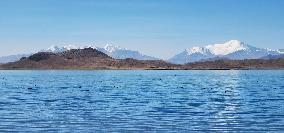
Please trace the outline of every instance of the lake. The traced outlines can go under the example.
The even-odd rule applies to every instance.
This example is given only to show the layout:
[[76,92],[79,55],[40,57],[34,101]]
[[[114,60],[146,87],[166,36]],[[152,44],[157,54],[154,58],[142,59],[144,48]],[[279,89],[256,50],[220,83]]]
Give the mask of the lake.
[[284,70],[214,70],[176,71],[115,71],[41,71],[26,71],[0,71],[0,132],[6,132],[10,131],[21,132],[138,132],[220,132],[284,132]]

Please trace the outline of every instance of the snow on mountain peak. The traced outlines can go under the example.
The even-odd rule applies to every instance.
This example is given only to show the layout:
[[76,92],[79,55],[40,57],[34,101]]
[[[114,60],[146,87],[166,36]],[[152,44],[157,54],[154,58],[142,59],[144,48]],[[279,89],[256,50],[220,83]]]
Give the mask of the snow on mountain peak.
[[107,44],[104,48],[107,52],[111,53],[117,50],[128,50],[119,46],[115,46],[110,44]]
[[104,48],[93,46],[95,45],[84,46],[78,47],[73,45],[69,45],[61,47],[55,46],[54,45],[49,48],[45,50],[40,51],[42,52],[46,52],[59,53],[73,49],[79,49],[92,48],[104,53],[114,58],[119,59],[131,58],[141,60],[156,60],[158,59],[150,56],[148,56],[143,54],[138,51],[129,50],[125,48],[119,47],[121,46],[116,46],[109,44],[107,44]]
[[284,49],[277,49],[277,52],[281,54],[284,54]]
[[87,46],[83,46],[76,49],[83,49],[88,48],[97,49],[99,48],[93,45],[89,45]]
[[198,47],[197,46],[187,49],[186,50],[188,55],[195,54],[193,53],[198,53],[206,55],[208,51],[207,49],[203,47]]
[[47,49],[45,50],[48,51],[55,51],[60,49],[62,49],[57,46],[53,45],[51,46]]
[[222,55],[226,55],[240,50],[244,50],[247,49],[247,46],[242,42],[238,40],[231,40],[222,44],[217,44],[209,45],[201,47],[193,47],[186,50],[189,56],[190,55],[194,53],[199,53],[204,55],[208,55],[210,54],[219,56]]
[[78,49],[79,48],[73,45],[67,45],[62,47],[68,50],[74,49]]
[[59,46],[52,45],[52,46],[45,50],[41,50],[44,52],[51,52],[58,53],[73,49],[77,49],[77,47],[73,45],[68,45],[61,47],[57,47]]
[[52,52],[57,53],[67,51],[73,49],[78,49],[91,48],[101,50],[105,50],[105,51],[110,53],[114,52],[118,50],[128,50],[119,46],[116,46],[108,44],[103,48],[100,48],[93,45],[85,46],[78,47],[74,45],[68,45],[60,47],[58,46],[53,45],[47,49],[46,50],[42,50],[42,52]]
[[219,57],[230,59],[240,60],[245,59],[258,59],[268,55],[276,55],[283,54],[284,50],[280,49],[275,50],[271,49],[258,48],[253,46],[248,45],[238,40],[231,40],[221,44],[215,44],[199,47],[193,47],[188,49],[184,52],[180,53],[169,59],[169,61],[173,63],[182,64],[190,62],[194,62],[207,59]]
[[212,54],[217,55],[226,55],[240,50],[244,50],[247,49],[247,46],[242,42],[238,40],[232,40],[227,42],[226,42],[222,44],[217,44],[209,45],[205,46],[206,48],[210,50]]

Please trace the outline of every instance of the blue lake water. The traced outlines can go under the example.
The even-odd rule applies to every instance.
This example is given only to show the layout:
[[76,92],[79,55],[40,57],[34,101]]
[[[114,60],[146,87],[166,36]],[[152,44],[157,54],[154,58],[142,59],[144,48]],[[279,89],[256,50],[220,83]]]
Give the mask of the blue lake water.
[[284,71],[280,70],[259,70],[227,71],[222,71],[0,71],[0,132],[10,131],[21,132],[138,132],[192,132],[196,131],[207,132],[250,132],[284,132]]

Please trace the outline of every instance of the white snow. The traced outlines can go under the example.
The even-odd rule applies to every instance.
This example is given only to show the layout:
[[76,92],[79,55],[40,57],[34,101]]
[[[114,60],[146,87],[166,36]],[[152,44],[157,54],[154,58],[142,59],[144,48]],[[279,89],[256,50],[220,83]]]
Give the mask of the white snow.
[[[275,50],[267,48],[257,48],[246,44],[238,40],[231,40],[225,43],[215,44],[199,47],[197,46],[187,49],[181,53],[180,53],[169,59],[170,62],[175,63],[186,63],[203,59],[218,57],[223,57],[235,59],[247,59],[258,58],[272,54],[270,55],[284,54],[284,49],[277,49]],[[120,59],[131,58],[142,60],[156,60],[156,58],[149,56],[143,54],[138,51],[129,50],[125,48],[119,46],[115,46],[108,43],[105,47],[101,48],[93,45],[78,47],[74,45],[68,45],[60,47],[54,45],[44,50],[39,51],[42,52],[51,52],[58,53],[73,49],[77,49],[92,48],[96,49],[114,58]],[[13,61],[17,59],[18,60],[21,56],[12,55],[10,58],[10,56],[4,57],[0,57],[0,63],[2,58],[3,62]]]
[[267,49],[261,48],[257,48],[246,44],[238,40],[230,40],[230,41],[223,43],[204,46],[199,47],[197,46],[187,49],[185,50],[187,51],[178,54],[169,59],[170,62],[175,63],[180,63],[180,64],[197,61],[205,59],[219,57],[223,57],[231,59],[254,59],[261,58],[268,55],[272,55],[283,54],[284,50],[279,49],[277,50],[270,49],[266,48]]
[[212,54],[217,55],[225,55],[241,50],[245,50],[247,47],[244,45],[245,44],[237,40],[233,40],[229,41],[223,44],[219,44],[209,45],[205,47],[210,50]]
[[106,51],[111,53],[116,51],[119,50],[128,50],[119,46],[114,46],[110,44],[107,44],[104,48]]
[[68,45],[61,47],[57,47],[59,46],[52,45],[52,46],[45,50],[41,50],[41,52],[49,52],[58,53],[73,49],[77,49],[79,48],[73,45]]
[[207,53],[206,54],[206,49],[203,47],[195,47],[197,46],[190,48],[186,50],[189,56],[190,55],[196,53],[200,53],[206,55]]
[[217,56],[224,55],[226,55],[240,50],[244,50],[247,49],[247,46],[243,43],[237,40],[232,40],[222,44],[217,44],[209,45],[202,47],[195,47],[197,46],[187,49],[188,55],[190,55],[194,53],[198,53],[206,55],[209,53],[210,53]]
[[61,47],[55,46],[54,45],[49,48],[45,50],[40,51],[43,52],[49,52],[58,53],[73,49],[79,49],[90,48],[97,49],[97,50],[102,52],[114,58],[120,59],[131,58],[137,59],[140,60],[153,60],[158,59],[153,57],[145,55],[137,51],[129,50],[125,48],[119,47],[121,46],[115,46],[110,44],[106,44],[104,48],[97,47],[93,45],[78,47],[73,45],[69,45]]

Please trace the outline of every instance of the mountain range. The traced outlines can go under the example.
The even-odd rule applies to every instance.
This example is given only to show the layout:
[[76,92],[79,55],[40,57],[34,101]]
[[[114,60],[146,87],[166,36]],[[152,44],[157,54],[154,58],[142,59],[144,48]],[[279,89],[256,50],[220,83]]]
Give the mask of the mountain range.
[[49,52],[39,52],[32,55],[28,57],[23,57],[18,61],[2,64],[0,64],[0,70],[47,70],[70,69],[74,70],[83,69],[92,69],[106,70],[110,69],[115,70],[163,70],[192,70],[196,69],[201,70],[217,70],[240,69],[284,69],[284,58],[270,59],[256,59],[234,60],[221,60],[198,62],[183,64],[184,65],[170,63],[160,60],[138,60],[130,58],[124,59],[115,59],[104,53],[96,49],[92,48],[84,48],[82,49],[72,49],[62,52],[57,53]]
[[115,46],[107,44],[104,48],[97,47],[92,45],[88,46],[81,47],[77,47],[73,45],[71,45],[60,47],[56,46],[52,46],[49,48],[45,50],[41,50],[41,52],[47,52],[58,53],[73,49],[77,49],[92,48],[102,52],[108,55],[113,58],[118,59],[122,59],[131,58],[139,60],[160,60],[157,58],[145,55],[139,52],[140,51],[129,50],[125,48],[123,48],[119,46]]
[[[221,44],[215,44],[204,46],[197,46],[186,49],[180,53],[165,61],[176,64],[184,64],[193,62],[204,61],[212,61],[222,59],[234,60],[253,59],[265,59],[269,57],[278,58],[282,58],[284,53],[284,49],[279,49],[275,50],[266,48],[258,48],[247,44],[238,40],[231,40]],[[138,51],[130,50],[123,48],[119,46],[115,46],[107,44],[106,46],[102,48],[91,45],[91,46],[78,47],[73,45],[69,45],[61,47],[56,46],[52,46],[47,49],[39,51],[40,52],[62,53],[63,52],[74,49],[79,49],[92,48],[97,50],[115,59],[123,59],[132,58],[138,60],[161,60],[151,56],[145,55]],[[0,63],[4,63],[17,61],[23,57],[27,57],[32,54],[19,54],[17,55],[6,56],[0,57]]]
[[0,64],[3,63],[5,63],[17,61],[21,59],[23,57],[27,57],[31,55],[32,54],[15,54],[17,55],[12,55],[4,56],[0,57]]
[[234,60],[253,59],[259,59],[266,56],[271,55],[279,55],[284,54],[284,50],[279,49],[275,50],[269,49],[259,48],[249,45],[237,40],[233,40],[220,44],[215,44],[199,47],[194,47],[186,49],[182,52],[169,59],[169,62],[179,64],[202,61],[203,60],[216,60],[221,58],[226,59]]

